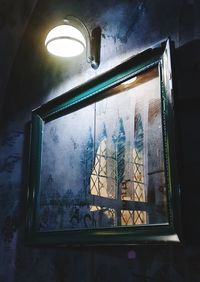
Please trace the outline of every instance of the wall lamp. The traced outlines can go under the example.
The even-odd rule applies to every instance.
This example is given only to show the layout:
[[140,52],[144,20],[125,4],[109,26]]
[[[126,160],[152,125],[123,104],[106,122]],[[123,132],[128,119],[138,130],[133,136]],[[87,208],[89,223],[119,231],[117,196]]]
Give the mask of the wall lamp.
[[100,63],[100,55],[101,33],[101,28],[99,27],[94,28],[91,32],[91,36],[87,28],[83,22],[77,18],[72,16],[69,16],[61,22],[61,24],[51,29],[47,35],[45,42],[45,46],[50,53],[54,55],[67,58],[68,57],[72,57],[80,55],[86,48],[87,63],[90,63],[93,69],[97,69]]

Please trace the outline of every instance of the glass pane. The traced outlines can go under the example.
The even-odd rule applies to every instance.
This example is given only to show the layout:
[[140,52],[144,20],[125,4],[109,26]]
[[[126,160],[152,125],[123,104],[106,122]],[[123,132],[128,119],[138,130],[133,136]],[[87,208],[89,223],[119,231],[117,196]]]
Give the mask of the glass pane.
[[154,68],[107,91],[107,96],[102,100],[45,124],[43,138],[43,146],[41,172],[40,193],[38,203],[37,229],[41,231],[98,228],[111,228],[120,226],[147,225],[162,223],[167,223],[167,200],[166,193],[161,110],[160,80],[157,68]]

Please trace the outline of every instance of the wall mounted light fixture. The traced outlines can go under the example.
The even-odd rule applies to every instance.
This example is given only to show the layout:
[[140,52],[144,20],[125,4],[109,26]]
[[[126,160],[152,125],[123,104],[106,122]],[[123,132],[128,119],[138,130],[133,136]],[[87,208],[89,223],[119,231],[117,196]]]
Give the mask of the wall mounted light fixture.
[[45,42],[45,45],[48,51],[54,55],[62,57],[71,57],[79,55],[86,49],[87,62],[91,64],[92,68],[97,69],[100,63],[100,51],[101,35],[101,31],[100,27],[95,27],[91,32],[91,36],[87,28],[83,22],[77,18],[72,16],[68,16],[65,20],[63,20],[61,24],[51,29],[47,35]]

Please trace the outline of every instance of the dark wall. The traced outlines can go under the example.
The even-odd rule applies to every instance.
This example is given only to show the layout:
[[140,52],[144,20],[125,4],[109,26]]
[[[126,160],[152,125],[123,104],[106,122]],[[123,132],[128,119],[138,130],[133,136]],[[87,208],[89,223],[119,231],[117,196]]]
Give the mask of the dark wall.
[[[0,282],[35,282],[46,281],[51,282],[81,281],[85,282],[136,281],[200,281],[200,255],[199,238],[200,232],[198,216],[200,211],[199,204],[199,184],[198,177],[200,164],[198,147],[200,139],[199,128],[199,106],[200,102],[198,88],[200,69],[200,2],[196,0],[171,0],[167,1],[155,0],[141,0],[129,1],[105,0],[99,1],[85,0],[81,1],[41,0],[37,4],[22,41],[11,72],[3,107],[0,131],[0,205],[1,209],[0,218]],[[31,110],[39,105],[104,72],[132,56],[169,36],[175,41],[176,49],[175,64],[176,86],[174,91],[176,122],[176,140],[182,203],[181,201],[184,242],[181,246],[153,246],[77,248],[58,249],[54,248],[31,248],[25,246],[24,237],[24,224],[27,181],[27,167],[29,135],[27,125],[31,117]],[[101,64],[97,70],[93,70],[85,61],[85,57],[80,57],[78,61],[74,60],[58,60],[46,53],[44,46],[45,33],[49,29],[50,25],[66,15],[74,15],[83,20],[90,30],[94,25],[100,25],[102,29],[101,56]]]
[[22,37],[31,14],[37,1],[35,0],[21,0],[17,1],[9,0],[0,0],[0,34],[1,38],[0,51],[1,52],[0,61],[1,68],[0,69],[0,118],[2,117],[1,113],[1,109],[3,104],[4,95],[6,90],[6,86],[8,82],[9,76],[12,66],[13,61],[19,46],[20,41]]

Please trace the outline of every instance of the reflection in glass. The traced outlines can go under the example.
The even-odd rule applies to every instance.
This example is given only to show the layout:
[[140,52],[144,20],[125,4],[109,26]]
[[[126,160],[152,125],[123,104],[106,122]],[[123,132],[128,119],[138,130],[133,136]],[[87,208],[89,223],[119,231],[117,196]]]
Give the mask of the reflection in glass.
[[41,172],[39,207],[39,215],[37,219],[37,227],[40,231],[94,228],[109,228],[113,227],[164,223],[168,222],[167,215],[167,201],[165,185],[165,174],[163,144],[160,87],[160,81],[157,67],[138,76],[127,84],[121,84],[107,91],[107,98],[57,119],[46,123],[44,129],[44,133]]

